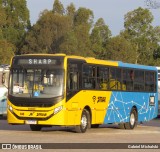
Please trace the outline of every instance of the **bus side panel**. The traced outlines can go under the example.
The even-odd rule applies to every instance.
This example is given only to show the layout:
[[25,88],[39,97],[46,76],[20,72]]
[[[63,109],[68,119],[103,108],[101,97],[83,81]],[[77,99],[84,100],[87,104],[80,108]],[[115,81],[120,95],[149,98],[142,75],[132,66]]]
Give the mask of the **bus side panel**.
[[[137,109],[138,113],[138,121],[148,121],[156,117],[157,117],[158,107],[158,97],[157,93],[147,93],[129,92],[112,92],[111,100],[110,101],[105,118],[104,123],[113,123],[118,122],[116,123],[124,122],[128,122],[129,120],[131,109],[134,105]],[[154,100],[154,104],[152,105],[150,105],[150,100]]]
[[108,108],[108,104],[110,100],[111,96],[111,91],[105,91],[87,90],[83,90],[79,92],[69,100],[67,101],[66,105],[68,116],[67,121],[68,121],[67,125],[78,125],[82,122],[80,122],[82,113],[83,110],[86,106],[90,108],[91,114],[91,123],[94,124],[103,124],[105,115],[106,115],[106,109]]

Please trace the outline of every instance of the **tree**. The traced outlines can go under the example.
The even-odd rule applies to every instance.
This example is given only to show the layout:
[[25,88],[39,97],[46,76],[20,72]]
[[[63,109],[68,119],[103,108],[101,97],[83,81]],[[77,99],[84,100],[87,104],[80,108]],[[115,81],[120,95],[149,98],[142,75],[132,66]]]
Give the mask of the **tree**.
[[89,9],[83,8],[81,7],[76,11],[74,21],[76,26],[81,25],[86,25],[91,26],[88,28],[91,28],[93,21],[94,16],[92,11]]
[[[74,5],[72,2],[64,11],[64,9],[63,5],[58,1],[60,0],[55,0],[53,6],[53,10],[50,11],[48,10],[43,11],[40,16],[37,22],[28,32],[24,41],[24,44],[22,50],[21,48],[22,53],[64,53],[85,56],[94,56],[93,50],[91,49],[91,45],[90,34],[93,23],[93,19],[94,17],[93,13],[90,9],[82,8],[82,7],[77,10],[76,10]],[[102,31],[100,35],[104,38],[103,42],[104,44],[109,34],[110,33],[107,33],[108,27],[104,25],[104,27],[100,28],[101,27],[98,28]],[[104,29],[106,33],[102,34]],[[104,23],[100,23],[98,24],[102,24]],[[105,34],[107,34],[106,36],[105,38]]]
[[69,17],[70,17],[71,23],[72,28],[74,28],[74,19],[76,11],[76,9],[73,3],[72,3],[68,6],[67,7],[66,15]]
[[39,53],[55,53],[62,52],[61,48],[60,50],[60,45],[64,42],[64,38],[67,33],[71,30],[71,21],[68,16],[63,15],[55,13],[54,13],[51,11],[45,10],[41,15],[38,21],[37,22],[28,33],[26,37],[24,45],[22,49],[22,52],[29,53],[34,53],[32,52]]
[[2,0],[0,0],[0,64],[9,64],[10,62],[11,57],[14,55],[15,50],[15,46],[9,42],[3,37],[5,37],[3,31],[4,33],[4,27],[5,27],[7,23],[6,18],[7,16],[5,10],[2,5]]
[[29,16],[29,10],[27,9],[26,0],[2,0],[0,4],[2,9],[4,10],[5,14],[5,18],[6,22],[1,29],[3,34],[3,38],[10,42],[11,43],[16,46],[18,52],[19,50],[22,42],[24,37],[25,37],[26,30],[28,29],[30,25]]
[[154,62],[153,61],[154,64],[152,65],[159,66],[160,66],[160,45],[154,52],[153,56]]
[[124,24],[125,30],[120,34],[122,35],[127,39],[131,41],[136,47],[135,48],[136,56],[135,63],[148,64],[150,59],[153,57],[153,52],[157,44],[157,42],[154,38],[154,29],[152,25],[151,24],[153,20],[153,16],[151,13],[148,9],[144,9],[140,7],[139,8],[133,11],[129,12],[125,15],[125,19]]
[[55,0],[53,6],[53,13],[57,13],[58,14],[63,15],[65,11],[64,10],[63,4],[60,4],[62,3],[58,0]]
[[[3,30],[3,26],[5,26],[6,25],[6,15],[4,9],[2,8],[2,5],[0,5],[0,40],[3,39],[3,31],[2,31]],[[1,1],[0,1],[1,2]],[[0,4],[1,4],[1,3]]]
[[68,6],[67,7],[67,15],[71,17],[73,20],[74,18],[74,14],[75,16],[76,9],[73,3],[72,3]]
[[63,38],[64,38],[63,41],[63,43],[61,43],[59,48],[60,48],[61,51],[59,52],[62,52],[66,54],[73,55],[78,55],[78,50],[77,52],[78,48],[77,50],[78,46],[78,41],[75,35],[74,31],[71,30],[69,31],[65,34]]
[[131,42],[124,38],[125,37],[119,36],[118,36],[111,38],[109,41],[107,47],[106,45],[106,49],[103,55],[103,59],[107,59],[112,60],[121,61],[129,63],[134,63],[136,58],[136,54],[134,50],[135,50],[135,49]]
[[91,51],[90,37],[90,33],[89,33],[91,29],[93,21],[93,12],[91,10],[84,8],[82,8],[82,7],[78,9],[75,14],[74,21],[74,29],[75,35],[78,41],[77,54],[77,55],[86,56],[92,56],[94,55],[92,49]]
[[11,59],[11,57],[15,56],[14,55],[15,50],[15,46],[13,44],[9,43],[5,40],[0,40],[0,55],[1,53],[0,58],[0,64],[9,64]]
[[99,18],[95,24],[90,37],[91,41],[91,48],[95,54],[98,58],[102,58],[101,57],[104,51],[104,49],[108,42],[111,36],[111,32],[108,27],[105,23],[103,19],[101,17],[100,20]]

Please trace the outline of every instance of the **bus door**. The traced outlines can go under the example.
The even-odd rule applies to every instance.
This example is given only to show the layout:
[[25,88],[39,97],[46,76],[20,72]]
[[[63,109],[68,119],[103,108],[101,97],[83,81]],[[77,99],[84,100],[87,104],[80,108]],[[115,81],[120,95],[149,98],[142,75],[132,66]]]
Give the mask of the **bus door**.
[[[83,61],[79,60],[72,59],[68,59],[67,68],[67,74],[66,95],[66,101],[68,112],[67,116],[68,114],[67,122],[68,120],[68,125],[73,124],[75,124],[76,118],[80,112],[80,104],[81,104],[79,96],[77,95],[82,88],[82,84],[81,80],[82,74],[82,65]],[[77,120],[78,122],[78,119]]]
[[106,112],[106,108],[108,107],[108,103],[110,98],[111,92],[108,92],[109,82],[109,68],[104,66],[97,66],[97,69],[95,73],[97,74],[95,74],[96,80],[96,87],[95,91],[96,89],[95,96],[93,98],[94,102],[95,114],[95,123],[97,124],[101,124],[103,123]]

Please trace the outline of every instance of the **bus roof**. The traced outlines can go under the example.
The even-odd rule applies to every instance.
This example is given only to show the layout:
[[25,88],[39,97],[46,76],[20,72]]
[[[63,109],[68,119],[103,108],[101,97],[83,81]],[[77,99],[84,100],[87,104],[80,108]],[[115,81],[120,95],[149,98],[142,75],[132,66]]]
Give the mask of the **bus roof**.
[[103,65],[118,66],[122,67],[140,69],[152,70],[156,70],[159,68],[152,66],[141,65],[137,64],[125,63],[121,61],[106,60],[102,60],[91,57],[85,57],[73,55],[67,55],[62,53],[59,53],[55,54],[32,54],[16,55],[20,57],[21,56],[52,56],[50,57],[55,56],[63,56],[67,58],[78,59],[84,60],[88,63],[95,64]]
[[119,61],[119,66],[123,67],[134,68],[139,69],[152,70],[156,70],[158,69],[154,66],[149,66],[145,65],[135,64],[126,63]]

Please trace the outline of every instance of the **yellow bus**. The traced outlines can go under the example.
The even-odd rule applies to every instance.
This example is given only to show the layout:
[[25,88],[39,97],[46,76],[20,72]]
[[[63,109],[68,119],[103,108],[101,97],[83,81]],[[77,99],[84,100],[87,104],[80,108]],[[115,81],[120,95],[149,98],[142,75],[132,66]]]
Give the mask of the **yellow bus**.
[[123,62],[99,60],[94,58],[87,58],[75,56],[68,56],[64,54],[32,54],[30,55],[22,55],[13,57],[11,62],[10,73],[8,100],[7,118],[9,124],[29,124],[32,131],[40,131],[42,127],[63,126],[74,127],[76,132],[83,133],[89,128],[93,127],[97,127],[102,124],[114,123],[118,123],[122,129],[132,129],[136,126],[137,122],[148,121],[156,117],[157,117],[158,107],[157,78],[157,69],[154,67],[123,63]]

